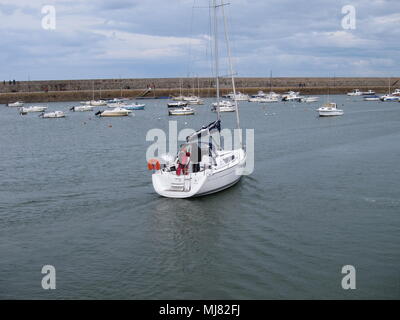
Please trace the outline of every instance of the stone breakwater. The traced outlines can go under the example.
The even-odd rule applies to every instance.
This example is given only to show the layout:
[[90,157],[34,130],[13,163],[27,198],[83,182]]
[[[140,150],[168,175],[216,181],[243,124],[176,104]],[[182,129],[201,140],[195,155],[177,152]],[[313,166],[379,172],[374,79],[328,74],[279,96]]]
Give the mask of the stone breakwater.
[[[18,100],[32,102],[77,101],[95,99],[106,99],[120,96],[134,98],[142,96],[153,98],[167,97],[182,94],[194,94],[206,97],[215,95],[215,79],[209,78],[151,78],[147,79],[104,79],[70,80],[28,81],[0,81],[0,103],[6,103]],[[352,78],[271,78],[236,78],[236,84],[240,92],[254,94],[261,90],[268,92],[271,86],[273,91],[280,93],[291,90],[300,91],[303,95],[320,94],[344,94],[356,88],[365,91],[372,89],[378,93],[387,93],[389,84],[388,78]],[[221,78],[221,90],[223,95],[230,92],[230,80],[226,78]],[[390,80],[392,88],[400,87],[400,78],[394,78]],[[153,88],[147,92],[147,88]]]

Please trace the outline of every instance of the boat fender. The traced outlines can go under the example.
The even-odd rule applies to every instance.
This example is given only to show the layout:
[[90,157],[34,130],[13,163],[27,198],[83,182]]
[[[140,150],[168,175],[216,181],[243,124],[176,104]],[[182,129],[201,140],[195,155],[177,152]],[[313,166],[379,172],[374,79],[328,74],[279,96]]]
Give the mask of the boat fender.
[[161,166],[159,161],[156,159],[150,159],[147,164],[148,166],[148,170],[160,170]]

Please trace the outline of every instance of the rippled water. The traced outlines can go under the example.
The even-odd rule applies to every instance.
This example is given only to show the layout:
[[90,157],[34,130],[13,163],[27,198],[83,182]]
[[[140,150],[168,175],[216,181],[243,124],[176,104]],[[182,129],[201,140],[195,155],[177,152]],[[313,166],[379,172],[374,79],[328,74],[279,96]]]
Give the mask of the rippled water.
[[[151,143],[145,141],[146,132],[152,128],[168,129],[165,100],[146,101],[146,111],[135,111],[136,117],[110,119],[93,117],[93,113],[68,113],[67,119],[39,119],[37,115],[19,116],[16,109],[0,107],[0,298],[62,298],[185,299],[374,298],[400,298],[400,103],[362,102],[360,98],[336,96],[332,100],[344,105],[345,115],[341,117],[318,119],[315,110],[318,104],[280,103],[266,106],[247,103],[242,103],[241,114],[242,127],[255,129],[255,171],[234,187],[214,195],[188,200],[165,199],[156,195],[152,188],[150,173],[146,170],[145,151]],[[197,106],[198,115],[172,119],[178,121],[179,128],[196,128],[215,119],[208,106]],[[41,287],[41,267],[47,264],[54,265],[57,271],[57,290],[45,292]],[[341,287],[341,267],[350,264],[357,269],[357,290],[344,291]],[[51,103],[49,109],[66,111],[75,103]],[[223,126],[231,127],[234,122],[234,114],[223,114]]]

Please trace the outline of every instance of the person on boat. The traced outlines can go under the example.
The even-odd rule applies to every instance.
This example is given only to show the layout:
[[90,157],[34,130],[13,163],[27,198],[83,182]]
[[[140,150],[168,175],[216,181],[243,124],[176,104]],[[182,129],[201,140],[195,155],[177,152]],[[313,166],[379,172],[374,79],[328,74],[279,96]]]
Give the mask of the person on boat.
[[178,155],[178,167],[176,171],[176,174],[179,176],[182,172],[182,174],[187,175],[188,174],[188,170],[190,159],[190,152],[187,151],[187,147],[185,145],[180,151]]

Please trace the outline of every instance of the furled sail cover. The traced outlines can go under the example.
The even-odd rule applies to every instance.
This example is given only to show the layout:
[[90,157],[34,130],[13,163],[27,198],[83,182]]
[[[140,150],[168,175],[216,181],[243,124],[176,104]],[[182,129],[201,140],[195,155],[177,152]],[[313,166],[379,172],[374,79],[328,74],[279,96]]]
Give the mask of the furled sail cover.
[[206,126],[204,126],[199,130],[186,138],[187,143],[188,142],[191,142],[196,140],[200,140],[202,136],[203,137],[204,137],[216,131],[220,132],[221,130],[221,120],[217,120],[213,122]]

